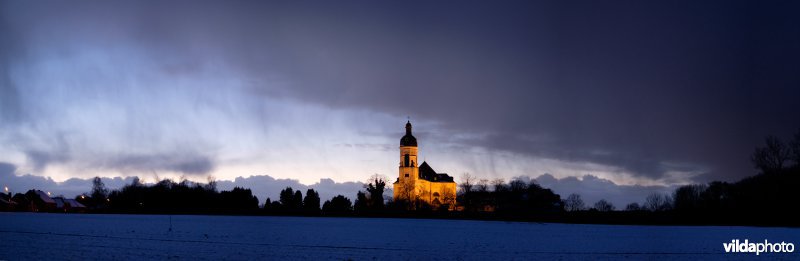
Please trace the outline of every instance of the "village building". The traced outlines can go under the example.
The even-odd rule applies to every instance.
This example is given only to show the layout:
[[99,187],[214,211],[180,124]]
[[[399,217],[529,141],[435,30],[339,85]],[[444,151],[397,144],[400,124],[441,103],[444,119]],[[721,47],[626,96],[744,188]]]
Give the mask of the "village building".
[[451,176],[445,173],[437,173],[426,161],[418,165],[418,153],[417,140],[412,134],[412,126],[409,120],[405,126],[406,134],[400,139],[400,150],[399,177],[393,185],[393,195],[395,201],[400,201],[423,202],[435,207],[439,207],[445,205],[450,209],[454,208],[456,204],[456,184]]
[[35,212],[48,212],[52,211],[56,209],[56,202],[46,193],[40,190],[29,190],[26,194],[30,201],[29,210]]
[[11,197],[4,194],[3,193],[1,197],[0,195],[0,211],[14,211],[16,208],[18,204],[14,201],[11,198]]
[[55,201],[56,205],[55,209],[60,212],[86,212],[86,206],[78,202],[77,200],[73,199],[65,198],[60,196],[52,198]]

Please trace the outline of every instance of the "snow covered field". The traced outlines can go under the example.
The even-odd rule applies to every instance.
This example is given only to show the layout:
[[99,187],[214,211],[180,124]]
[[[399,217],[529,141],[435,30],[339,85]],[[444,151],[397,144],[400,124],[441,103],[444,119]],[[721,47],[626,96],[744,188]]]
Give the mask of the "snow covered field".
[[788,259],[799,260],[798,250],[790,254],[766,254],[725,253],[722,244],[733,239],[800,243],[800,229],[790,228],[634,226],[549,224],[533,223],[411,219],[208,216],[120,215],[17,213],[0,213],[0,260],[101,259],[105,260],[134,259],[236,260],[253,259],[380,259],[474,259],[478,260],[537,259],[558,259],[575,260],[598,259]]

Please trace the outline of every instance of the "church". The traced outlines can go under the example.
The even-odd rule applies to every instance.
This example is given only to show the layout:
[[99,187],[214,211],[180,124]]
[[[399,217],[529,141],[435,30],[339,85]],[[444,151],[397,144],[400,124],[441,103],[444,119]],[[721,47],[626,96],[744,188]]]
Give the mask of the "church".
[[416,202],[424,202],[434,207],[438,207],[444,204],[448,204],[450,209],[455,208],[456,198],[456,184],[451,176],[444,173],[436,173],[427,162],[422,162],[418,167],[418,153],[417,140],[412,134],[412,126],[409,120],[405,127],[406,132],[400,141],[400,151],[399,176],[393,187],[394,201],[405,200]]

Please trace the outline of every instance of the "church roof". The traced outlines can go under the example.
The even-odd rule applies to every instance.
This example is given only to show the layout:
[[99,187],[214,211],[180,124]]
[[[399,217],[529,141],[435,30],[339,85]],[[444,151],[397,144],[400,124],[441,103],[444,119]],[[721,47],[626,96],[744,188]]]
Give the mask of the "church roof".
[[426,163],[428,162],[423,162],[419,167],[419,177],[422,179],[433,182],[454,182],[452,177],[445,173],[437,173]]
[[417,141],[415,137],[413,136],[411,131],[412,127],[409,120],[405,126],[406,130],[406,134],[402,137],[400,142],[400,146],[412,146],[416,147],[417,145]]
[[417,146],[417,142],[415,137],[409,134],[407,134],[401,138],[400,145],[401,146]]

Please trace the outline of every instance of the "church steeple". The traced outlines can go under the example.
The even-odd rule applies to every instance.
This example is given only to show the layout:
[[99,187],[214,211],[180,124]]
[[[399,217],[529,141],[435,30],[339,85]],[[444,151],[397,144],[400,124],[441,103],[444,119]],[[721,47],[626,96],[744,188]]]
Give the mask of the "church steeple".
[[400,180],[408,180],[406,179],[415,180],[418,178],[417,157],[417,142],[416,138],[412,134],[412,126],[409,119],[405,126],[406,131],[405,135],[401,138],[400,145],[400,166],[399,170]]
[[412,135],[412,126],[409,120],[405,126],[406,131],[405,135],[401,138],[400,145],[401,146],[410,146],[417,147],[417,142],[416,138]]

